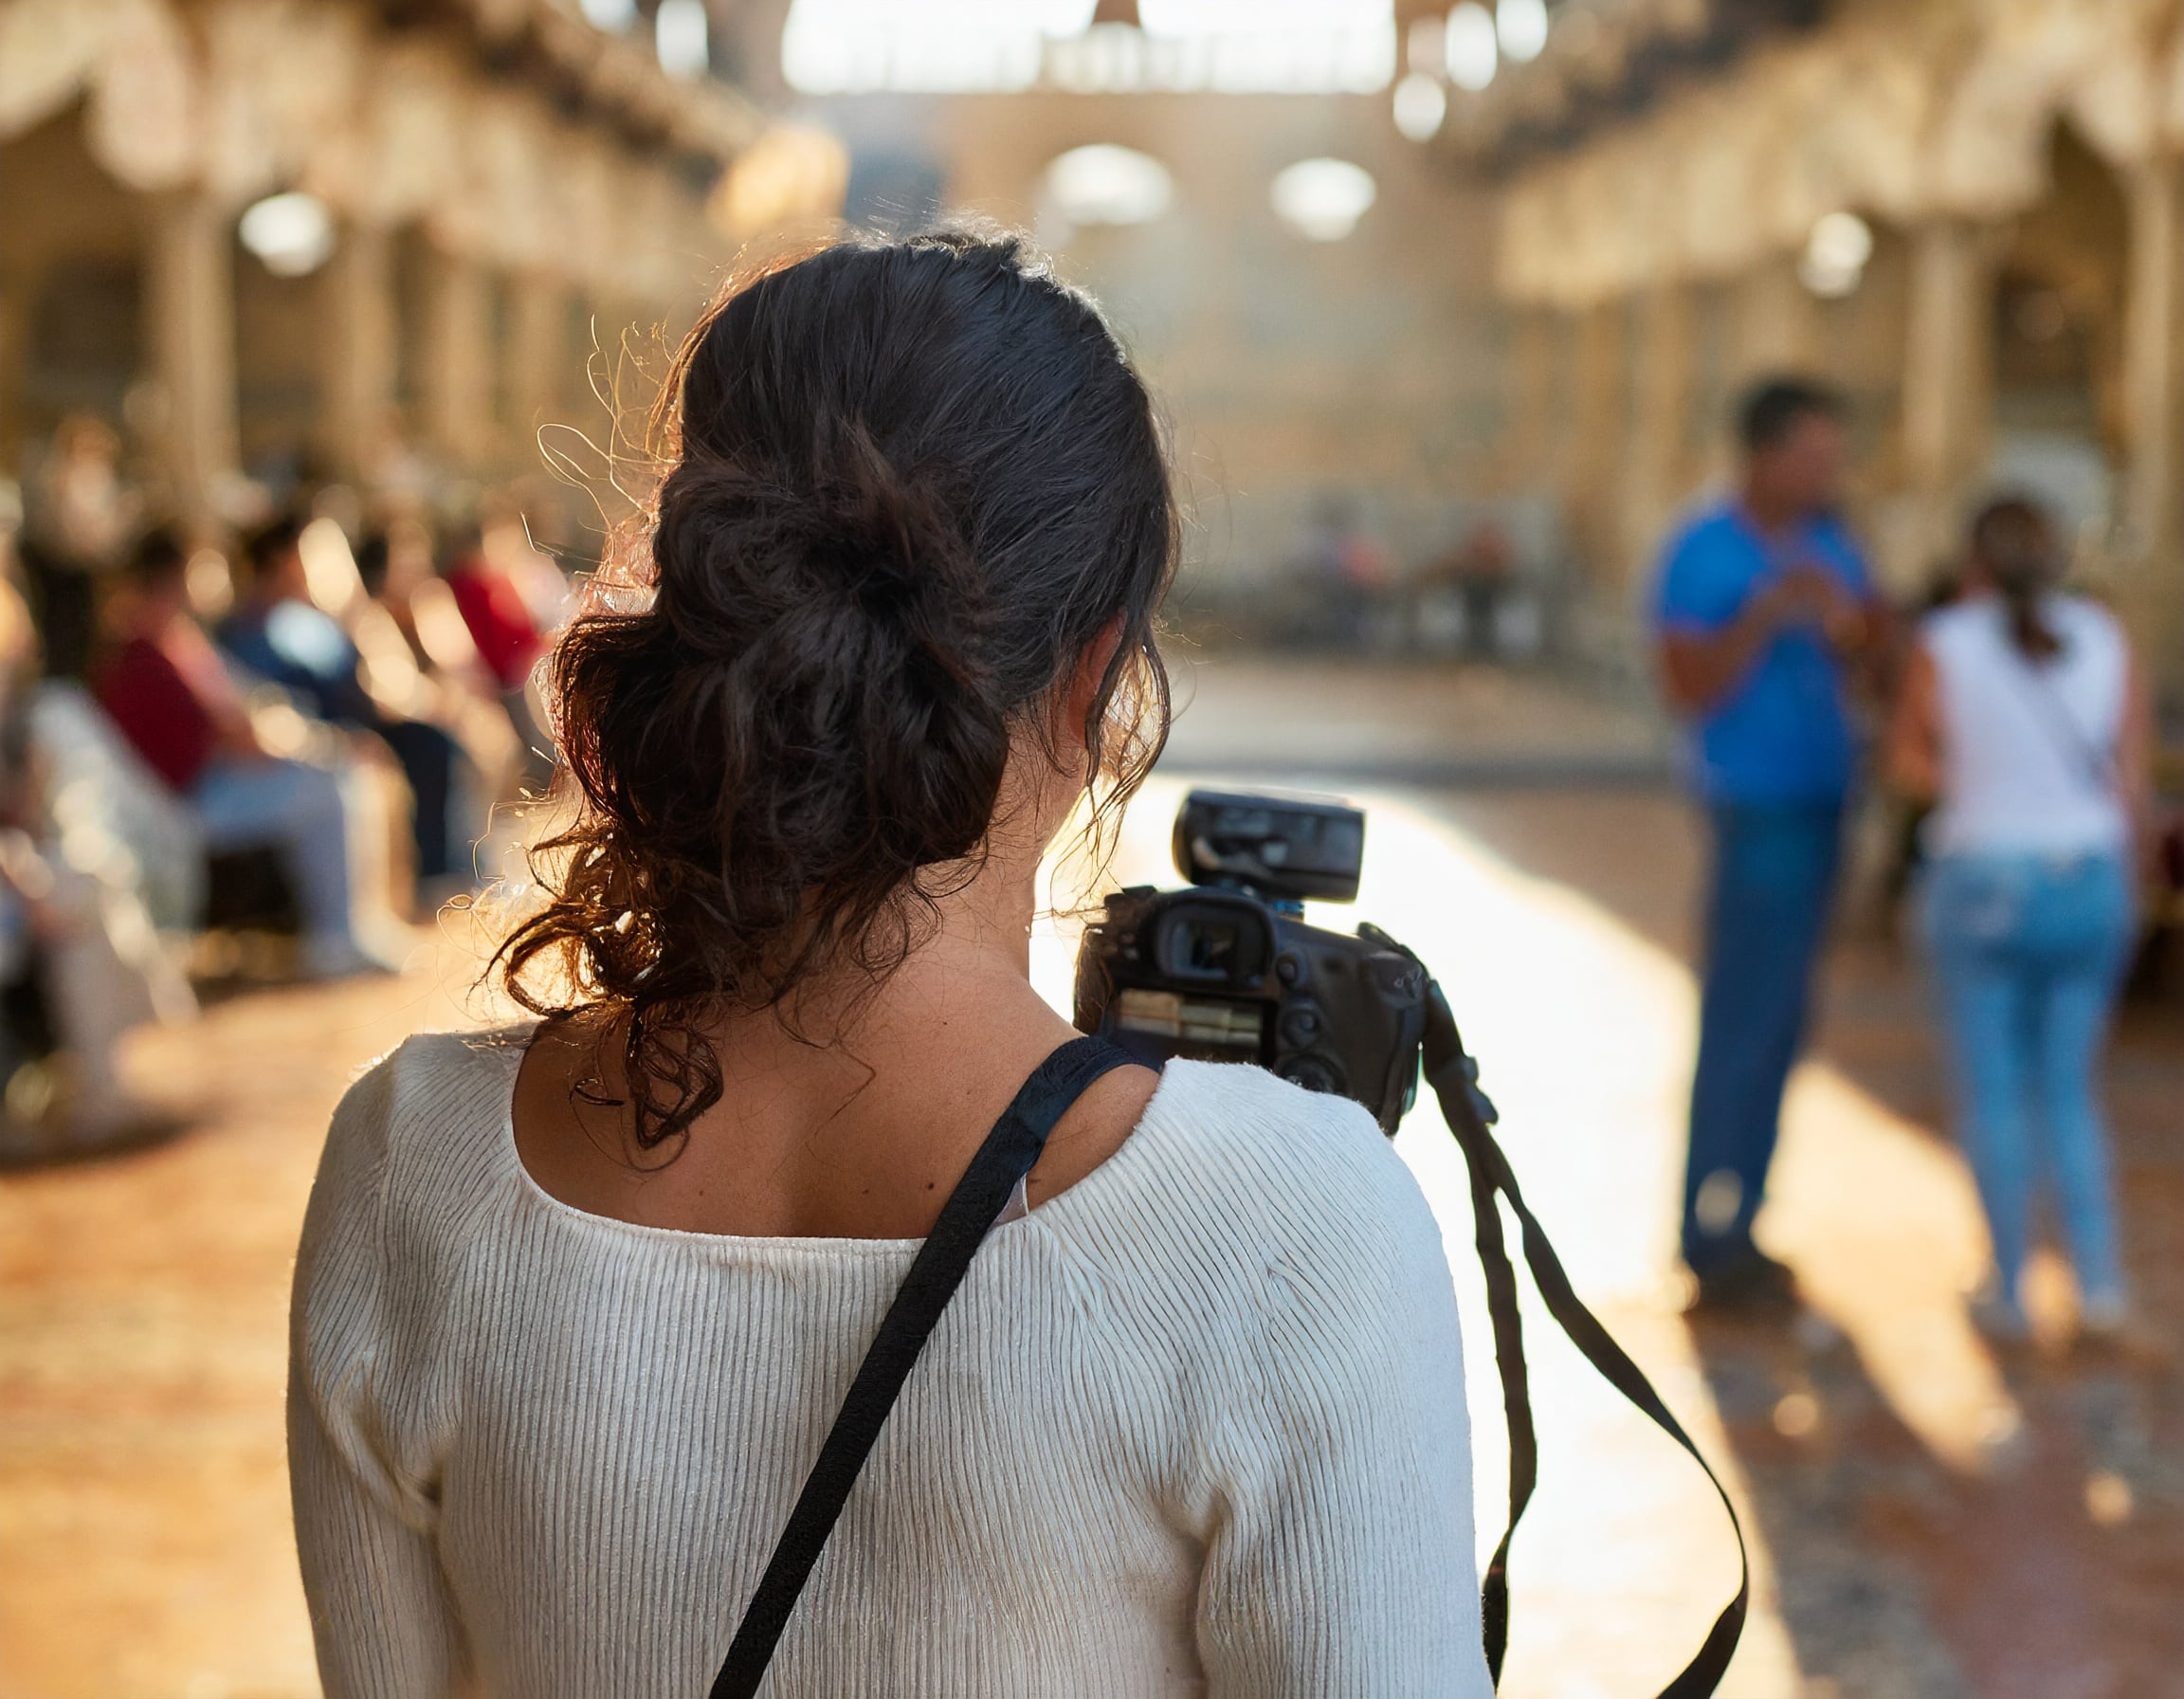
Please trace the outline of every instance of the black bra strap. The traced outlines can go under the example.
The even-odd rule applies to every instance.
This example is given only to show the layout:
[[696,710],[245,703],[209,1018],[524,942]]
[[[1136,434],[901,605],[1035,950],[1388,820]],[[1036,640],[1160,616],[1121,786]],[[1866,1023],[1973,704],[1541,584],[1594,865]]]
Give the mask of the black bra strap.
[[1017,1183],[1035,1164],[1055,1124],[1096,1079],[1137,1059],[1102,1038],[1070,1040],[1050,1054],[1029,1077],[970,1162],[920,1250],[879,1329],[813,1467],[710,1690],[712,1699],[748,1699],[756,1691],[786,1623],[923,1345]]

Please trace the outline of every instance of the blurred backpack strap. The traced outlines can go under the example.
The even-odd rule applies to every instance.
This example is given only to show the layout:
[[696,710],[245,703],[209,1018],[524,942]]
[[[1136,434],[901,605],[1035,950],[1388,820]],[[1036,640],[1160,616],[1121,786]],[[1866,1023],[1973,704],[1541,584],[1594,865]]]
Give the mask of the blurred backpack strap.
[[1095,1081],[1137,1059],[1103,1038],[1082,1037],[1062,1045],[1028,1079],[970,1162],[913,1262],[867,1353],[809,1476],[710,1690],[711,1699],[746,1699],[755,1693],[789,1617],[922,1347],[1016,1185],[1034,1167],[1056,1123]]

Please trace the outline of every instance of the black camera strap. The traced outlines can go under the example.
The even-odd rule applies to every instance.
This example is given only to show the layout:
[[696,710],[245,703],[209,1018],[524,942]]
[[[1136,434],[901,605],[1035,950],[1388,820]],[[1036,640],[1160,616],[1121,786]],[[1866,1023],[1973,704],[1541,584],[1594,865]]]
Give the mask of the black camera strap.
[[710,1693],[712,1699],[748,1699],[755,1693],[792,1610],[922,1348],[1019,1179],[1030,1173],[1058,1120],[1096,1080],[1137,1059],[1104,1038],[1082,1037],[1057,1048],[1030,1075],[972,1160],[923,1243],[878,1330],[750,1602]]
[[1673,1438],[1701,1466],[1727,1511],[1738,1544],[1741,1577],[1736,1596],[1719,1616],[1699,1653],[1662,1691],[1659,1699],[1706,1699],[1722,1680],[1742,1632],[1750,1598],[1750,1560],[1737,1511],[1715,1471],[1636,1364],[1577,1297],[1543,1230],[1522,1198],[1514,1172],[1487,1127],[1492,1112],[1477,1090],[1477,1066],[1465,1053],[1457,1024],[1438,985],[1429,985],[1422,1069],[1466,1160],[1509,1439],[1509,1521],[1481,1583],[1483,1635],[1491,1674],[1499,1686],[1508,1633],[1509,1606],[1507,1567],[1511,1542],[1538,1481],[1538,1455],[1513,1269],[1496,1198],[1505,1198],[1521,1227],[1523,1255],[1550,1314],[1588,1361],[1618,1391]]
[[[974,1157],[917,1256],[869,1348],[751,1600],[710,1693],[710,1699],[752,1699],[792,1613],[925,1343],[1018,1180],[1033,1167],[1054,1124],[1092,1082],[1135,1058],[1103,1038],[1082,1038],[1062,1046],[1034,1071]],[[1749,1604],[1749,1560],[1739,1521],[1720,1480],[1644,1375],[1577,1296],[1487,1125],[1492,1113],[1477,1090],[1477,1071],[1439,986],[1429,984],[1422,1069],[1466,1160],[1510,1445],[1508,1522],[1481,1583],[1483,1635],[1490,1671],[1499,1685],[1507,1642],[1509,1608],[1507,1569],[1511,1542],[1538,1481],[1538,1457],[1515,1278],[1497,1202],[1504,1197],[1520,1224],[1524,1257],[1550,1314],[1596,1370],[1700,1463],[1729,1515],[1739,1551],[1740,1585],[1687,1667],[1661,1691],[1660,1699],[1707,1699],[1721,1681],[1741,1634]]]

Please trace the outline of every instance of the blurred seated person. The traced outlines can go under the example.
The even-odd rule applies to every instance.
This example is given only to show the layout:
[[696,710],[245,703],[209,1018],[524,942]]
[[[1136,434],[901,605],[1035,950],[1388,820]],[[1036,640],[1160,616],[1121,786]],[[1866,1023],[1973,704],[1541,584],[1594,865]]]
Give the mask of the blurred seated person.
[[[417,630],[416,596],[421,584],[434,579],[429,535],[414,521],[400,521],[365,530],[354,556],[363,593],[389,616],[402,635],[419,667],[436,665],[436,658]],[[463,631],[462,651],[451,669],[459,671],[480,663],[465,626]]]
[[1490,661],[1502,658],[1503,612],[1513,590],[1517,564],[1514,546],[1504,526],[1489,517],[1473,527],[1460,544],[1429,568],[1424,576],[1429,589],[1452,591],[1462,611],[1465,651],[1471,658]]
[[187,982],[166,956],[134,882],[137,861],[107,832],[85,831],[85,805],[100,807],[105,795],[83,796],[84,764],[73,758],[63,720],[86,698],[73,683],[40,683],[38,645],[27,608],[12,583],[0,575],[0,1079],[7,1083],[0,1118],[0,1157],[15,1161],[81,1156],[133,1141],[154,1130],[155,1118],[125,1088],[117,1063],[117,1043],[129,1028],[149,1020],[186,1019],[196,1008]]
[[546,636],[515,575],[486,548],[486,535],[475,526],[464,526],[451,537],[446,577],[481,658],[504,691],[521,692],[546,645]]
[[170,789],[192,805],[210,852],[268,847],[276,850],[303,921],[300,959],[306,977],[328,977],[391,969],[391,960],[360,938],[353,896],[350,802],[339,776],[327,769],[268,753],[254,729],[242,695],[188,606],[185,553],[172,533],[161,528],[140,541],[112,610],[113,649],[96,672],[96,695],[125,738]]
[[385,705],[391,693],[415,704],[410,711],[444,728],[458,744],[479,782],[482,809],[515,796],[522,775],[522,740],[505,704],[498,680],[484,665],[448,585],[435,571],[430,535],[415,521],[397,521],[386,528],[366,532],[355,552],[355,565],[365,602],[351,625],[376,698]]
[[524,776],[527,783],[541,789],[551,775],[550,744],[528,694],[533,669],[546,649],[561,610],[544,606],[541,567],[565,588],[556,570],[530,546],[519,521],[502,520],[484,527],[464,526],[451,536],[445,576],[483,664],[495,679],[529,758]]
[[1364,528],[1355,499],[1341,495],[1323,498],[1317,505],[1308,528],[1299,567],[1300,577],[1311,586],[1318,606],[1311,615],[1309,636],[1318,645],[1332,639],[1337,645],[1364,646],[1374,638],[1375,615],[1392,586],[1392,567],[1387,552]]
[[262,528],[248,540],[249,579],[240,602],[216,633],[221,647],[248,672],[289,692],[302,710],[333,725],[372,734],[385,743],[398,760],[412,795],[416,874],[421,881],[443,881],[459,870],[459,848],[468,835],[456,813],[456,742],[444,728],[406,710],[412,704],[381,702],[369,686],[359,647],[342,622],[314,603],[303,557],[304,526],[285,516]]
[[136,518],[136,502],[120,475],[121,441],[112,428],[93,413],[73,413],[62,420],[27,484],[22,556],[28,593],[43,641],[44,671],[47,677],[83,678],[90,664],[95,638],[98,588],[123,557]]

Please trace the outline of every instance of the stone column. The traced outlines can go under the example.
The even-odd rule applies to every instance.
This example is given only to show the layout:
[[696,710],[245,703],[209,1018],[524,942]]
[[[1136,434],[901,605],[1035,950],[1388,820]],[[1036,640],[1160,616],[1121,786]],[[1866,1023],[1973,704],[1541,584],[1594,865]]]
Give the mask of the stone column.
[[1565,501],[1577,557],[1593,577],[1605,584],[1620,583],[1627,564],[1617,512],[1620,493],[1619,462],[1625,448],[1626,378],[1629,352],[1625,333],[1628,304],[1620,299],[1587,308],[1576,318],[1569,449],[1563,460]]
[[216,513],[221,484],[239,470],[232,210],[199,191],[185,191],[151,196],[146,305],[149,360],[163,399],[157,455],[172,498],[183,516],[201,520]]
[[1688,484],[1687,443],[1693,404],[1691,290],[1678,280],[1658,281],[1634,303],[1631,394],[1622,478],[1623,555],[1633,565],[1650,559]]
[[2180,477],[2184,477],[2184,163],[2171,156],[2148,162],[2133,172],[2128,184],[2129,251],[2122,356],[2126,440],[2126,509],[2134,554],[2172,561],[2179,543]]
[[346,227],[322,282],[324,312],[321,441],[332,464],[345,478],[367,479],[386,448],[390,431],[395,427],[399,326],[394,280],[394,243],[391,233],[379,226],[359,223]]
[[489,456],[496,432],[493,373],[494,342],[489,281],[482,265],[464,258],[435,251],[429,265],[424,314],[421,376],[423,434],[434,452],[460,466],[474,467]]
[[1793,259],[1775,255],[1761,262],[1740,279],[1737,287],[1734,373],[1738,389],[1762,377],[1777,374],[1816,375],[1824,363],[1815,301],[1797,275]]
[[1497,483],[1506,491],[1520,492],[1546,487],[1555,482],[1557,441],[1557,383],[1560,374],[1561,317],[1545,306],[1512,309],[1510,334],[1502,375],[1506,388],[1506,427],[1501,448]]
[[2184,628],[2184,162],[2170,155],[2138,166],[2128,178],[2129,255],[2122,355],[2125,434],[2123,610],[2142,655],[2161,688],[2184,687],[2184,661],[2177,657]]
[[601,356],[596,339],[601,334],[592,301],[580,284],[570,285],[562,338],[563,359],[553,401],[559,411],[556,416],[575,424],[592,435],[598,435],[601,404],[593,387],[597,379],[593,362]]
[[1913,545],[1929,560],[1956,547],[1969,486],[1987,461],[1993,388],[1992,341],[1993,246],[1988,231],[1960,221],[1941,219],[1912,231],[1902,386],[1902,438],[1905,483],[1912,501]]
[[566,367],[582,353],[568,346],[569,294],[558,280],[536,272],[513,280],[509,335],[503,356],[507,362],[503,390],[508,401],[508,419],[519,456],[535,461],[537,433],[544,424],[568,421],[561,406],[570,385]]

